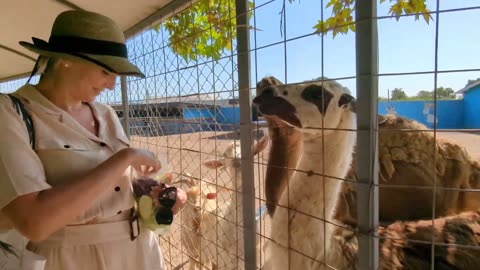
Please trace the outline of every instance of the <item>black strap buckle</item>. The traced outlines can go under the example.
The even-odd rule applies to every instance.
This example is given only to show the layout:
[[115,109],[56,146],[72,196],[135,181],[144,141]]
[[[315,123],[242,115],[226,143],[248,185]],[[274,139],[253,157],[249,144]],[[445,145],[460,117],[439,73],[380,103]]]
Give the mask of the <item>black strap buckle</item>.
[[[139,217],[135,210],[132,212],[132,216],[129,218],[130,236],[131,241],[133,241],[137,238],[140,233],[140,226],[138,218],[140,218]],[[137,235],[135,235],[133,223],[136,222],[137,226]]]

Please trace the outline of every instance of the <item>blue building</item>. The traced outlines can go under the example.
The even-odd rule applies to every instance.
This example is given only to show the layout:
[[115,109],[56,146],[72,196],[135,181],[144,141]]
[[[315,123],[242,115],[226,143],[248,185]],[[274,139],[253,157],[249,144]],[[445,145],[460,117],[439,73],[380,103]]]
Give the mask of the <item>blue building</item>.
[[433,100],[417,101],[382,101],[378,103],[378,114],[394,113],[417,121],[425,125],[430,128],[434,128],[434,123],[436,123],[436,128],[441,129],[476,129],[480,128],[480,110],[477,105],[480,104],[480,79],[467,84],[463,89],[456,92],[457,95],[462,95],[464,98],[452,100],[436,100],[436,112]]
[[455,93],[463,95],[463,103],[464,124],[464,128],[469,129],[476,128],[480,128],[480,111],[479,107],[480,103],[480,79],[469,84],[462,89]]
[[[143,136],[158,136],[205,131],[238,131],[240,119],[239,100],[235,98],[225,99],[215,99],[214,94],[195,94],[191,95],[178,97],[161,97],[129,103],[129,124],[131,134]],[[110,104],[116,111],[120,119],[124,118],[123,106],[119,104]],[[255,111],[252,115],[252,121],[256,119]]]
[[[240,111],[238,98],[219,99],[212,94],[197,94],[180,97],[164,97],[146,100],[142,102],[130,103],[129,107],[130,125],[132,134],[144,136],[156,136],[204,131],[238,131],[240,119]],[[382,101],[378,102],[378,114],[393,113],[419,122],[430,128],[434,128],[434,123],[437,129],[469,129],[480,128],[480,110],[477,105],[480,101],[480,79],[467,85],[455,93],[463,96],[463,99],[445,100],[437,100],[435,105],[433,100],[424,100],[414,101],[408,100]],[[123,116],[123,107],[118,105],[112,105],[121,119]],[[252,121],[257,121],[258,113],[253,106]]]
[[417,101],[380,101],[378,104],[378,114],[384,115],[388,113],[392,113],[411,119],[415,120],[423,124],[429,128],[434,128],[434,123],[436,123],[436,129],[460,129],[464,128],[464,101],[460,99],[456,100],[437,100],[436,105],[436,112],[433,100]]

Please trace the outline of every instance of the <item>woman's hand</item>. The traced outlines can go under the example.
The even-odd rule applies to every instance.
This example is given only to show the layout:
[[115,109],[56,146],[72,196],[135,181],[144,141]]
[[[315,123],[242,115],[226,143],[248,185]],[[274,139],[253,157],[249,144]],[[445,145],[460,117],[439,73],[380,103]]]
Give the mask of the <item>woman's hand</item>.
[[173,207],[172,206],[172,211],[174,215],[178,213],[184,206],[186,203],[187,199],[187,195],[185,191],[177,187],[177,196],[176,201]]
[[145,176],[156,172],[161,169],[161,165],[155,154],[152,152],[144,149],[134,148],[127,148],[120,151],[125,151],[127,156],[129,157],[131,166],[135,169],[139,176]]
[[112,189],[128,167],[132,166],[141,173],[152,173],[156,172],[161,168],[161,164],[153,153],[147,150],[132,148],[125,148],[115,154],[92,170],[87,174],[69,180],[70,182],[58,185],[48,189],[19,196],[7,205],[1,210],[14,225],[14,227],[30,240],[37,241],[41,241],[45,239],[54,232],[69,224],[88,209],[96,199]]

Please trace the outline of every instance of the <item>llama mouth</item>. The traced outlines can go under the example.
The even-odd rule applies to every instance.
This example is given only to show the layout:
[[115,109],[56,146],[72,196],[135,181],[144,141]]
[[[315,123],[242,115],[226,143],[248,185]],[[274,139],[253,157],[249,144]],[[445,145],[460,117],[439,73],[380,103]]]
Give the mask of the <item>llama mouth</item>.
[[267,117],[276,117],[280,119],[287,124],[296,127],[301,128],[302,126],[301,122],[295,114],[297,109],[290,103],[284,99],[279,97],[274,96],[266,97],[261,95],[254,98],[253,102],[257,107],[260,113]]
[[294,114],[290,114],[288,115],[279,115],[278,117],[288,124],[289,124],[294,127],[301,128],[302,128],[302,125],[299,119]]

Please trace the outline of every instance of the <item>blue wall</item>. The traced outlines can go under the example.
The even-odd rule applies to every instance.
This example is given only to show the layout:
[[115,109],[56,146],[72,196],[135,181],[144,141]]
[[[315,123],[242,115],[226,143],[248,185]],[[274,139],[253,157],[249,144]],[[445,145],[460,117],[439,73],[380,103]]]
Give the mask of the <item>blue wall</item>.
[[480,128],[480,111],[479,107],[480,103],[480,86],[476,86],[478,87],[473,88],[464,94],[464,128]]
[[197,119],[201,117],[204,118],[212,118],[210,119],[216,118],[216,122],[224,124],[238,124],[240,119],[240,112],[239,107],[223,107],[219,108],[217,113],[215,113],[215,109],[209,109],[203,108],[199,109],[193,108],[184,108],[184,119]]
[[[444,129],[480,128],[480,109],[477,107],[480,103],[480,86],[466,93],[463,100],[437,100],[437,128]],[[401,116],[415,120],[425,125],[430,128],[433,128],[433,101],[382,101],[378,103],[378,114],[387,114],[389,106],[395,113]],[[201,118],[212,119],[216,117],[216,123],[229,125],[234,124],[238,125],[240,118],[240,112],[239,107],[226,107],[219,108],[217,114],[215,114],[215,109],[210,109],[204,108],[200,109],[192,108],[184,108],[184,119],[196,119]]]
[[[378,103],[378,114],[387,114],[389,107],[399,115],[408,118],[413,119],[425,125],[430,128],[433,128],[433,117],[434,111],[433,107],[434,101],[383,101]],[[462,128],[464,127],[464,115],[463,100],[437,100],[437,128],[443,129]]]
[[214,109],[200,108],[201,109],[193,108],[188,108],[188,107],[183,109],[183,118],[185,119],[189,119],[208,118],[215,118]]
[[218,115],[220,119],[217,119],[217,122],[222,123],[234,124],[232,123],[238,124],[240,121],[240,108],[238,107],[224,107],[219,110],[221,115]]

